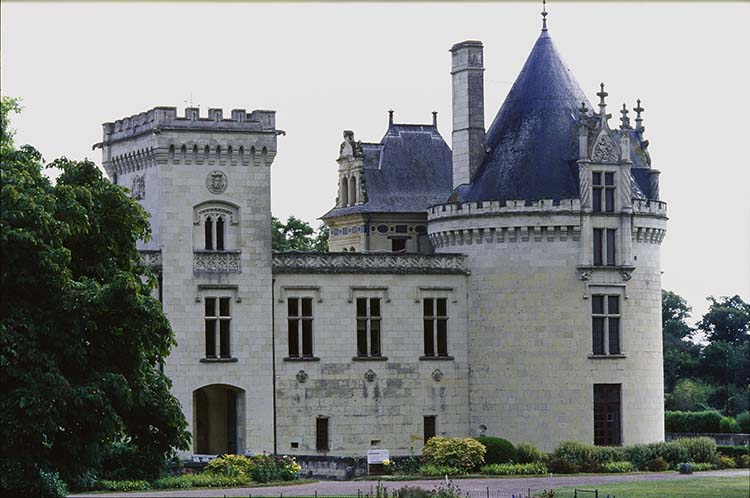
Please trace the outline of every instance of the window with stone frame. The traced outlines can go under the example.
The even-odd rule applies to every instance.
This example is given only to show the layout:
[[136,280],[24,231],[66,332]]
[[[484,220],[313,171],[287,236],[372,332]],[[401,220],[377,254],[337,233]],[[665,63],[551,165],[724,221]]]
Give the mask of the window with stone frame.
[[447,298],[423,298],[423,321],[424,343],[424,357],[448,357],[447,331],[448,316],[447,309]]
[[606,228],[593,228],[593,262],[594,266],[616,266],[616,229]]
[[230,297],[206,297],[204,300],[205,311],[204,315],[205,331],[205,357],[210,359],[223,358],[231,358],[230,338],[231,324]]
[[327,451],[330,449],[329,440],[329,417],[316,417],[316,451]]
[[356,323],[357,345],[357,357],[382,357],[381,344],[381,299],[378,297],[363,297],[356,299]]
[[423,443],[426,444],[429,439],[436,436],[437,432],[437,416],[433,415],[428,415],[423,417]]
[[595,294],[591,296],[592,308],[592,353],[595,355],[617,355],[622,354],[620,336],[620,324],[621,318],[620,295]]
[[615,210],[615,172],[592,172],[592,212],[599,212],[613,213]]
[[214,250],[221,251],[225,250],[225,220],[223,215],[210,215],[210,214],[205,217],[204,222],[205,250]]
[[313,299],[308,297],[294,298],[288,298],[287,304],[288,314],[288,354],[290,358],[313,358]]

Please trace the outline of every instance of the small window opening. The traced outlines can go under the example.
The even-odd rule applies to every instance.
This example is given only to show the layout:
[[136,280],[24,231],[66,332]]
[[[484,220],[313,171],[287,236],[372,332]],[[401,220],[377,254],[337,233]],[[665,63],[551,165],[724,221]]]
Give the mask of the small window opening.
[[329,418],[325,417],[318,417],[316,420],[316,451],[329,451]]

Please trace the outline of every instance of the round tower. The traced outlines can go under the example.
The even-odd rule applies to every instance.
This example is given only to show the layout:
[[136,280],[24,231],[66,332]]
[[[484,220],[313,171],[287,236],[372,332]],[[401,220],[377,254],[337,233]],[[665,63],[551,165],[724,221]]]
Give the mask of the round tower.
[[[487,434],[506,438],[516,443],[530,441],[549,451],[561,441],[574,440],[604,445],[632,444],[664,439],[661,327],[661,293],[659,247],[665,233],[666,205],[658,199],[658,172],[651,167],[638,103],[637,127],[632,129],[624,108],[619,129],[610,129],[604,85],[600,89],[597,113],[556,51],[545,25],[524,66],[481,144],[486,149],[466,157],[484,156],[476,170],[454,162],[454,179],[471,170],[470,182],[458,185],[447,204],[433,206],[428,212],[428,233],[436,251],[467,254],[469,323],[470,411],[472,435]],[[454,98],[466,90],[454,87]]]

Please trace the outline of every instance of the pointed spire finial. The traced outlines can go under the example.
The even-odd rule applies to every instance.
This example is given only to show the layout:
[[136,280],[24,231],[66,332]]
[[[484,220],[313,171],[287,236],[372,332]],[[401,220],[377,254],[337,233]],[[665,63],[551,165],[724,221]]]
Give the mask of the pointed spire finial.
[[605,86],[603,82],[600,85],[600,91],[596,95],[600,98],[600,102],[598,105],[600,109],[600,118],[602,122],[606,122],[608,117],[609,117],[606,112],[606,105],[605,98],[609,95],[605,90]]
[[548,14],[546,10],[546,0],[543,0],[543,10],[541,14],[542,16],[543,21],[542,26],[542,31],[545,32],[548,30],[547,27],[547,20],[546,18]]
[[588,116],[588,109],[585,102],[581,102],[581,106],[578,110],[581,117],[585,117]]
[[621,111],[621,119],[620,117],[621,124],[620,129],[623,130],[629,129],[631,128],[630,124],[630,120],[627,115],[628,115],[629,111],[628,111],[625,103],[624,102]]
[[392,126],[393,124],[393,119],[394,111],[395,110],[391,109],[387,112],[389,113],[389,126]]
[[637,107],[633,108],[633,111],[637,112],[635,121],[636,123],[636,131],[641,132],[645,131],[645,127],[642,125],[643,119],[641,116],[641,114],[644,110],[641,105],[641,100],[637,98]]
[[433,120],[433,124],[432,124],[434,128],[437,128],[437,117],[438,113],[437,111],[433,111],[432,114]]

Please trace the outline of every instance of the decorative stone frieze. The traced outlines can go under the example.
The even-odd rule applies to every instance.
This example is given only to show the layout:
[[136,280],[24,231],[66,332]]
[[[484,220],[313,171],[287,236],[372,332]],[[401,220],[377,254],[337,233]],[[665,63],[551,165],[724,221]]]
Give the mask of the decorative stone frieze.
[[273,273],[426,273],[455,273],[468,274],[465,264],[465,256],[458,254],[436,254],[430,255],[412,254],[315,253],[293,252],[273,253]]
[[143,200],[145,197],[146,188],[145,190],[145,175],[135,175],[133,178],[132,188],[131,191],[131,195],[134,200]]
[[162,255],[160,250],[140,250],[139,253],[141,255],[142,263],[152,269],[157,270],[161,270],[162,266]]
[[194,251],[193,268],[194,273],[237,273],[241,272],[240,263],[240,251]]

